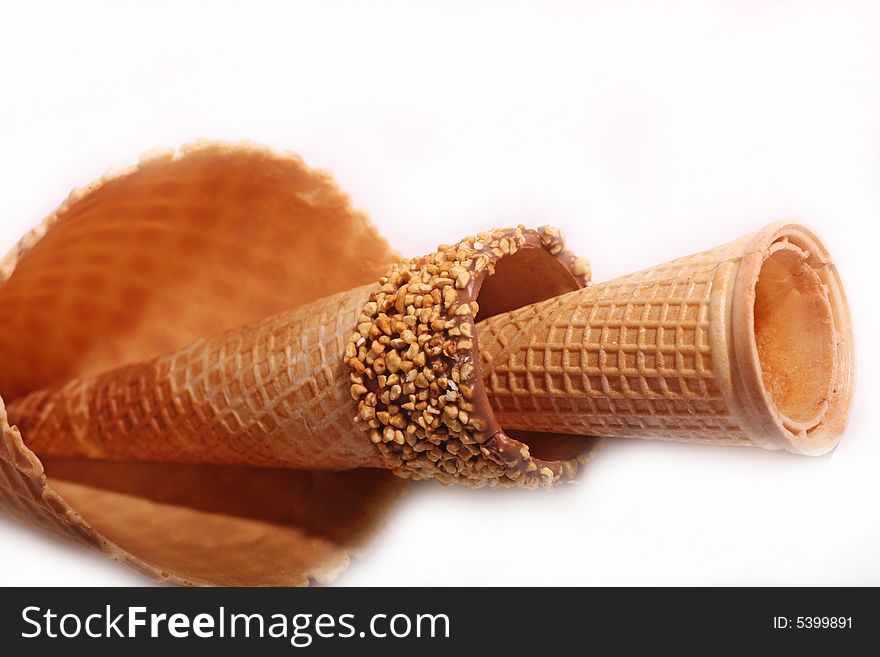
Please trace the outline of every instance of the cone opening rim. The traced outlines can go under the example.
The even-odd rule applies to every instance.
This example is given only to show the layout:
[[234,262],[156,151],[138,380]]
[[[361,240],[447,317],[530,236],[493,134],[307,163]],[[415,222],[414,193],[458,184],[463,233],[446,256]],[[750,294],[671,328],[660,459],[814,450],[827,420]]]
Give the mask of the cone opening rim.
[[[531,231],[526,231],[526,240],[522,247],[513,254],[501,256],[495,263],[494,272],[484,278],[475,291],[475,298],[480,310],[474,320],[475,324],[491,317],[581,289],[581,284],[567,259],[567,251],[555,256],[535,239]],[[591,447],[583,437],[560,433],[511,430],[499,424],[499,428],[509,438],[527,447],[532,457],[544,462],[551,463],[569,461],[590,451]],[[476,357],[473,364],[479,368],[478,375],[482,382],[481,359]],[[479,331],[475,330],[475,350],[479,352]]]
[[[768,226],[755,234],[745,251],[736,273],[732,303],[732,356],[735,396],[735,413],[743,430],[756,442],[765,446],[801,454],[820,455],[832,450],[839,441],[847,422],[853,394],[855,357],[850,315],[842,283],[827,248],[811,229],[801,224],[784,222]],[[760,303],[759,277],[768,259],[775,268],[779,258],[797,258],[808,273],[806,277],[807,287],[813,286],[811,311],[823,315],[829,327],[820,331],[819,342],[823,343],[824,355],[818,360],[824,364],[813,389],[813,407],[793,410],[787,395],[767,385],[765,369],[768,363],[766,348],[762,367],[759,331],[756,331],[756,302]],[[785,363],[784,358],[770,366],[769,378],[773,377],[773,368]],[[799,335],[788,337],[796,338],[802,347],[805,343]]]
[[472,294],[479,307],[477,315],[468,320],[473,322],[474,338],[473,355],[474,377],[479,383],[475,388],[475,398],[488,412],[490,442],[503,460],[527,468],[536,467],[543,477],[548,476],[554,481],[572,481],[603,441],[597,437],[510,429],[498,422],[483,376],[478,323],[495,315],[527,307],[575,292],[589,285],[591,276],[588,264],[566,248],[563,235],[556,229],[544,226],[535,229],[523,229],[523,244],[513,253],[500,255],[474,282]]

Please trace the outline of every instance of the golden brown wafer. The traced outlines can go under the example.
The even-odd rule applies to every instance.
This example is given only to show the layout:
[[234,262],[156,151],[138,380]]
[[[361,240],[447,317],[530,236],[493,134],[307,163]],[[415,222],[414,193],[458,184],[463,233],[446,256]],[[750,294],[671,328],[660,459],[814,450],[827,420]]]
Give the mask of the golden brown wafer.
[[[73,194],[0,262],[0,394],[7,405],[31,392],[180,349],[200,339],[295,308],[325,296],[376,281],[398,257],[361,213],[356,212],[328,175],[308,169],[298,157],[246,144],[200,143],[174,151],[153,152],[137,166],[114,172]],[[61,458],[39,459],[24,443],[0,404],[0,510],[53,533],[97,549],[158,579],[189,584],[296,585],[332,579],[381,523],[406,483],[379,468],[326,473],[249,467],[96,461]]]

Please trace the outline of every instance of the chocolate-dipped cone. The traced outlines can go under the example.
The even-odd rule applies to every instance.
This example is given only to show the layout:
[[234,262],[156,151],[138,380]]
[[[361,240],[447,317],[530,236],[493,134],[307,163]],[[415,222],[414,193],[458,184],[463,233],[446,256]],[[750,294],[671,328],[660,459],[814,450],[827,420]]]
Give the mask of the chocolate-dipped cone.
[[593,443],[580,440],[567,458],[537,459],[525,444],[506,436],[495,420],[481,382],[474,324],[479,298],[487,315],[583,286],[589,268],[565,251],[559,233],[549,228],[536,231],[515,228],[482,233],[430,255],[399,264],[376,284],[363,286],[197,342],[187,348],[29,394],[10,403],[8,417],[20,429],[29,448],[41,455],[123,460],[250,465],[322,470],[386,467],[407,478],[435,477],[450,484],[537,486],[572,478]]
[[854,348],[849,312],[841,281],[825,246],[810,230],[796,223],[779,223],[722,246],[495,317],[478,325],[483,372],[496,417],[503,426],[530,431],[761,446],[804,454],[823,454],[837,445],[846,424],[854,385]]

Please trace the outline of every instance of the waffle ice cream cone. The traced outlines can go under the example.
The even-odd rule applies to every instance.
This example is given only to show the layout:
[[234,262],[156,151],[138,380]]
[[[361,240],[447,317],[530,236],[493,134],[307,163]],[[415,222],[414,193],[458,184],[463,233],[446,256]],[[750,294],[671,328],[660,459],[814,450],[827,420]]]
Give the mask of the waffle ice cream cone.
[[551,433],[675,440],[764,447],[804,454],[823,454],[837,445],[847,420],[854,381],[854,351],[850,318],[842,284],[826,248],[810,230],[796,223],[780,223],[716,248],[488,319],[478,325],[483,374],[496,417],[505,428]]

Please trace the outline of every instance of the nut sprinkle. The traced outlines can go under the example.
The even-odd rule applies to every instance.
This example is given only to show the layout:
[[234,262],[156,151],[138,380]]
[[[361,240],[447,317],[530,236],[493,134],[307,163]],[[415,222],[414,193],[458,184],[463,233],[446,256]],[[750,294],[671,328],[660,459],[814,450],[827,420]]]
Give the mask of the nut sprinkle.
[[362,425],[390,468],[399,476],[412,479],[434,478],[446,484],[461,483],[473,486],[500,486],[545,487],[574,478],[585,459],[545,462],[530,455],[528,446],[507,436],[496,422],[482,382],[474,321],[479,311],[477,297],[483,281],[495,273],[496,263],[526,247],[543,249],[560,260],[580,286],[587,283],[590,265],[566,251],[561,233],[550,226],[530,231],[521,226],[481,233],[451,245],[441,245],[435,253],[395,264],[370,296],[344,354],[351,371],[351,396],[359,403],[355,422]]

